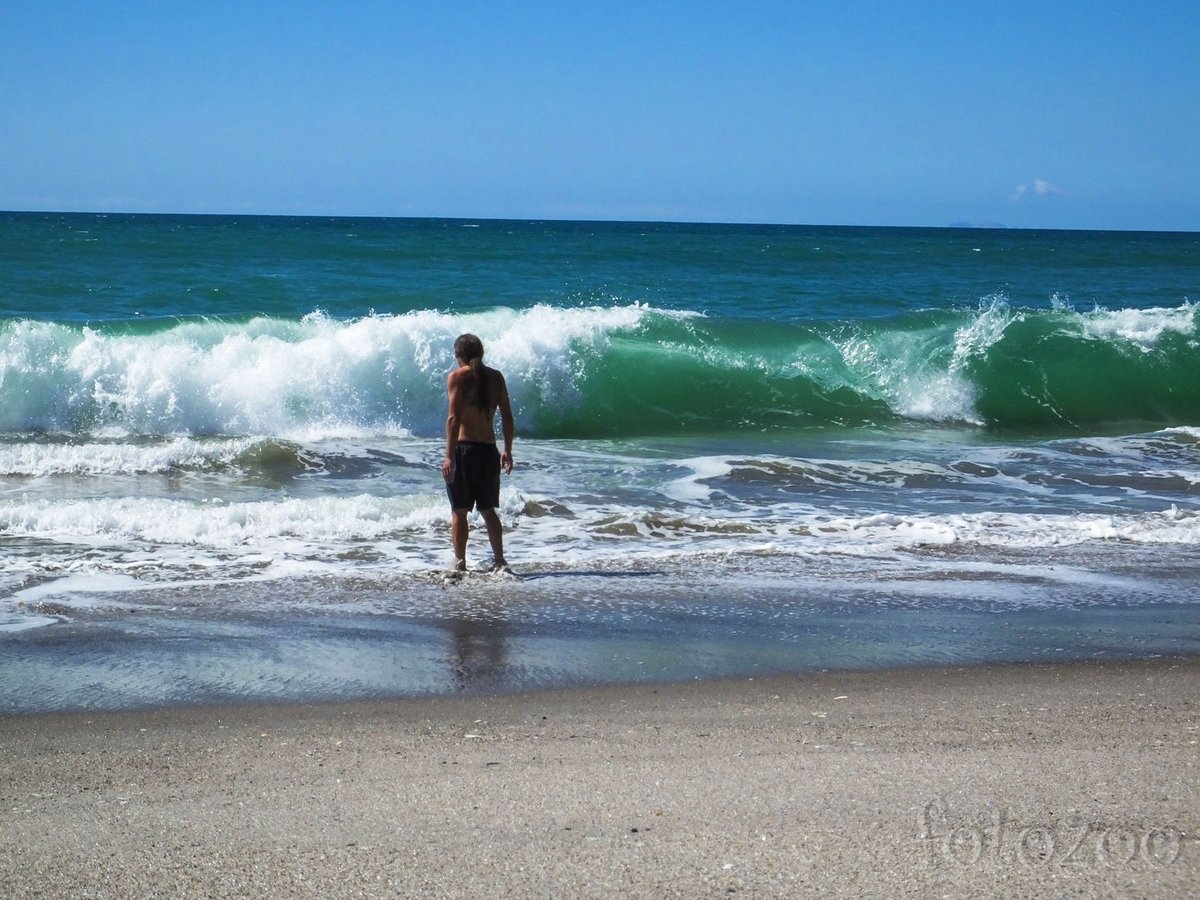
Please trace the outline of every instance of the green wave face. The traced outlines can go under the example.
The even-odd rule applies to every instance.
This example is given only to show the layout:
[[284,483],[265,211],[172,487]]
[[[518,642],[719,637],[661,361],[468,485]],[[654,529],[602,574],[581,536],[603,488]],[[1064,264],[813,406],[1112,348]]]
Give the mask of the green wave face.
[[1195,307],[1184,307],[1172,310],[1027,314],[1014,317],[1001,338],[972,360],[967,370],[978,390],[977,407],[985,422],[996,427],[1064,427],[1076,429],[1120,423],[1191,424],[1200,421],[1200,345]]
[[764,333],[757,326],[657,323],[631,335],[616,336],[601,352],[591,355],[575,383],[576,395],[561,402],[545,396],[534,413],[535,428],[548,436],[567,437],[697,434],[744,430],[765,431],[863,425],[895,418],[885,401],[853,386],[852,374],[829,343],[813,331],[792,327]]
[[574,437],[893,425],[904,421],[955,423],[999,429],[1072,430],[1132,423],[1159,425],[1190,424],[1200,421],[1200,339],[1195,308],[1079,312],[1014,310],[997,301],[973,311],[930,312],[889,319],[765,327],[758,323],[653,322],[634,334],[619,336],[589,360],[578,381],[579,402],[557,404],[544,397],[535,419],[538,430],[553,436]]

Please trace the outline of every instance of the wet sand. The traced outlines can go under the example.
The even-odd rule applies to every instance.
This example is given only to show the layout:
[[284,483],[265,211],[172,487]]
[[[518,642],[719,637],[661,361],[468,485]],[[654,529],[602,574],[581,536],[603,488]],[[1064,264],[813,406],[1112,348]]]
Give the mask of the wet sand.
[[583,689],[505,696],[24,716],[0,718],[0,757],[3,761],[0,896],[640,897],[757,896],[1190,896],[1200,891],[1200,659],[1170,661],[913,669]]

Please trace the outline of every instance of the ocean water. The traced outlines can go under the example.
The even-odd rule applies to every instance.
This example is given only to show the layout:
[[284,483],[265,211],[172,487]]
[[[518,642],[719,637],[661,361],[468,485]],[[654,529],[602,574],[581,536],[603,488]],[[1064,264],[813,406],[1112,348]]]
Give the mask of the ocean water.
[[[372,696],[880,665],[1197,653],[1200,641],[1200,234],[485,221],[6,214],[0,225],[0,710],[105,707],[236,699]],[[449,512],[439,471],[452,340],[472,330],[508,380],[517,422],[516,469],[501,488],[507,553],[520,578],[449,578]],[[468,560],[486,569],[486,540],[474,533]]]

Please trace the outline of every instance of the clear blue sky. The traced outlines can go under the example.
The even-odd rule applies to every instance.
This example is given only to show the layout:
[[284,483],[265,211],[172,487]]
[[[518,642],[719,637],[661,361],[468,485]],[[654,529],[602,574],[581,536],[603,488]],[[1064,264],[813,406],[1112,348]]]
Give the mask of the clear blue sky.
[[856,2],[723,0],[719,2],[328,2],[256,0],[145,3],[0,0],[0,209],[647,219],[927,226],[986,220],[1014,226],[1200,230],[1200,3],[1180,0],[1113,2]]

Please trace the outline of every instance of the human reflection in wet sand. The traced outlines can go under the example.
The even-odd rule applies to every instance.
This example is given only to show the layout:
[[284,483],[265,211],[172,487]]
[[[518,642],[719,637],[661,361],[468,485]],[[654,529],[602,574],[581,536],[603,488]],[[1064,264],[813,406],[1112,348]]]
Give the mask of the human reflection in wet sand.
[[508,676],[506,625],[500,616],[488,615],[486,611],[482,610],[473,615],[465,613],[444,620],[441,624],[448,630],[451,639],[450,668],[455,689],[461,692],[494,691],[504,687]]

